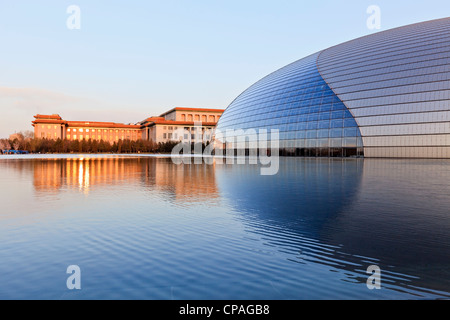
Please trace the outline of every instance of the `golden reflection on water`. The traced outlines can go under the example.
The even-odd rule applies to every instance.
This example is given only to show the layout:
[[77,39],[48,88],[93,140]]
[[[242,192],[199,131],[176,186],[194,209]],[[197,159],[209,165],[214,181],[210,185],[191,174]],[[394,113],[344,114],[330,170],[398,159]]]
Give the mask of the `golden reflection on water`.
[[192,165],[174,165],[170,159],[120,158],[85,158],[81,157],[61,160],[41,160],[21,164],[25,166],[30,165],[33,172],[33,186],[37,192],[50,194],[61,192],[64,188],[76,189],[88,196],[93,188],[122,184],[134,184],[171,193],[173,199],[191,202],[218,198],[218,190],[216,182],[214,166]]

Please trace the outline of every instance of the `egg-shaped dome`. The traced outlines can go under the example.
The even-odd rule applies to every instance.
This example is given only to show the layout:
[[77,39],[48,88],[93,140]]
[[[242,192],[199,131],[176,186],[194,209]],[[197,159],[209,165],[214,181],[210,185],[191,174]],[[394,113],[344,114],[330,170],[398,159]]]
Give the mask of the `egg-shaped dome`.
[[398,28],[366,36],[322,51],[295,62],[267,76],[253,85],[234,100],[221,117],[216,128],[216,132],[224,132],[240,129],[247,130],[272,129],[279,130],[279,145],[281,155],[311,156],[341,156],[450,158],[450,17]]

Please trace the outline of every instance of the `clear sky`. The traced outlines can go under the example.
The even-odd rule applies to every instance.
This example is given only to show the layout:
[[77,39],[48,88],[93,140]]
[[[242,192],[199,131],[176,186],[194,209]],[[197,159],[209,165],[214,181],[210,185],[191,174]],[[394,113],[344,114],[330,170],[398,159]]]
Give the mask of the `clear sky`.
[[[368,29],[366,22],[370,15],[366,11],[371,4],[381,8],[381,31],[408,24],[450,16],[450,0],[409,1],[361,0],[270,1],[236,0],[133,1],[69,0],[0,0],[0,139],[16,131],[31,130],[32,115],[58,113],[65,119],[134,123],[177,106],[226,108],[236,96],[265,75],[287,64],[323,49],[377,31]],[[65,23],[70,15],[66,11],[71,4],[80,7],[80,29],[70,30]]]

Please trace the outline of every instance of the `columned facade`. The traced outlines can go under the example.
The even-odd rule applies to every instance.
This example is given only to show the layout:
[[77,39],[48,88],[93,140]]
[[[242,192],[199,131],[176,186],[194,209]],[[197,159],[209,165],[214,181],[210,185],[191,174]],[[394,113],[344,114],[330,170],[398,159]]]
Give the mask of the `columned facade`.
[[[175,108],[157,117],[151,117],[136,124],[125,124],[109,122],[68,121],[64,120],[57,114],[49,115],[36,115],[32,125],[34,126],[35,138],[48,139],[55,140],[59,139],[76,140],[91,140],[104,141],[112,143],[122,140],[133,140],[131,141],[143,140],[152,141],[156,143],[174,141],[185,141],[198,137],[197,135],[205,133],[201,138],[211,140],[212,136],[212,131],[224,110],[218,109],[184,108]],[[184,121],[180,119],[188,117],[197,121]],[[202,118],[212,121],[201,122]]]

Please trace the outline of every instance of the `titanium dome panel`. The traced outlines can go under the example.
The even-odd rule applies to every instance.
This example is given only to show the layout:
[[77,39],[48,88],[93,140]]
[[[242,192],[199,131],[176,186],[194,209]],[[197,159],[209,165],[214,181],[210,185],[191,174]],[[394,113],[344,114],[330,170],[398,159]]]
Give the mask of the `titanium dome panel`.
[[313,156],[361,156],[363,152],[361,134],[352,115],[343,103],[333,92],[318,72],[316,63],[319,53],[318,53],[293,63],[267,76],[252,86],[235,99],[220,118],[216,130],[224,134],[229,130],[241,130],[256,129],[279,130],[280,138],[280,151],[282,155]]
[[450,158],[450,17],[411,25],[374,34],[339,45],[321,52],[318,61],[318,68],[323,78],[352,113],[360,128],[364,144],[365,157],[409,157],[432,158]]

